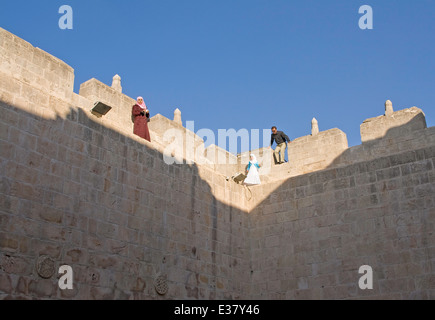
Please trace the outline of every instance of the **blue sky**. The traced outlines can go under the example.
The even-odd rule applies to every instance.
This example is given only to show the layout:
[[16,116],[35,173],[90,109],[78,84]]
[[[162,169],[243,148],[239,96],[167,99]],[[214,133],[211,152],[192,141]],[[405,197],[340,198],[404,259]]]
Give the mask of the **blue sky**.
[[[195,121],[195,130],[210,128],[217,136],[218,129],[269,129],[274,124],[292,139],[311,134],[311,118],[316,117],[321,131],[338,128],[347,134],[349,146],[361,144],[360,125],[366,119],[383,114],[385,100],[391,99],[395,111],[416,106],[425,112],[428,126],[435,126],[435,0],[365,0],[361,1],[349,0],[157,0],[150,1],[116,0],[16,0],[2,2],[0,13],[0,26],[64,61],[75,69],[75,93],[79,91],[80,84],[94,77],[110,86],[114,74],[120,74],[124,93],[133,98],[142,95],[153,115],[159,113],[172,119],[174,109],[178,107],[182,112],[183,121]],[[62,30],[57,26],[61,16],[58,12],[61,5],[70,5],[73,10],[73,30]],[[370,5],[373,10],[373,30],[360,30],[358,23],[361,16],[358,11],[361,5]]]

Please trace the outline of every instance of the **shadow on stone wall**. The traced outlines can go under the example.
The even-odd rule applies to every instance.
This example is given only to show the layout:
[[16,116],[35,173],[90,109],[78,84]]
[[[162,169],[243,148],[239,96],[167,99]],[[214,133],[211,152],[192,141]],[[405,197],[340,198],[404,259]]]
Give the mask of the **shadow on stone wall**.
[[[5,299],[226,299],[249,298],[248,245],[243,239],[246,234],[246,214],[217,200],[210,184],[201,178],[196,165],[168,165],[164,163],[162,154],[113,130],[106,128],[87,116],[81,109],[73,110],[64,118],[44,119],[4,103],[0,102],[2,112],[0,136],[1,159],[0,166],[0,246],[1,250],[0,271],[0,298]],[[74,271],[74,290],[60,290],[57,282],[59,277],[57,270],[63,264],[70,265]],[[160,280],[158,288],[166,292],[157,292],[156,280]]]
[[[412,298],[433,299],[433,253],[435,213],[434,146],[418,145],[426,135],[433,140],[433,129],[415,131],[417,143],[390,155],[373,153],[374,159],[345,164],[356,155],[349,149],[327,169],[291,178],[272,190],[266,185],[253,189],[253,193],[263,190],[270,194],[248,214],[216,199],[213,189],[229,188],[228,203],[236,203],[244,196],[230,184],[216,182],[212,185],[200,177],[199,170],[195,165],[165,165],[161,153],[95,122],[80,109],[71,111],[66,117],[47,120],[0,102],[2,109],[1,129],[0,238],[1,255],[0,278],[2,299],[233,299],[405,299]],[[394,151],[394,142],[387,139],[414,127],[412,122],[390,131],[385,138],[364,143],[360,150],[379,148],[381,153],[384,144]],[[74,272],[75,289],[70,291],[59,290],[57,268],[63,264],[72,265]],[[363,265],[373,267],[373,290],[360,290],[358,268]],[[155,280],[160,280],[158,288],[167,292],[158,294]],[[408,142],[411,135],[403,135],[403,144]]]
[[406,123],[402,125],[388,129],[383,137],[362,142],[362,144],[347,149],[328,166],[328,168],[344,165],[349,165],[358,162],[372,160],[386,155],[399,153],[417,148],[422,148],[427,144],[426,139],[426,134],[430,134],[431,129],[426,127],[426,121],[423,113],[419,113]]
[[[253,276],[252,290],[254,299],[432,299],[435,295],[431,284],[435,276],[433,266],[435,235],[433,231],[435,224],[435,128],[420,129],[423,118],[416,118],[401,126],[389,130],[383,138],[366,142],[359,146],[348,149],[326,169],[290,178],[273,189],[263,187],[271,193],[250,212]],[[359,274],[359,267],[369,265],[373,271],[373,290],[360,290],[359,281],[363,274]],[[261,193],[261,187],[253,192]]]

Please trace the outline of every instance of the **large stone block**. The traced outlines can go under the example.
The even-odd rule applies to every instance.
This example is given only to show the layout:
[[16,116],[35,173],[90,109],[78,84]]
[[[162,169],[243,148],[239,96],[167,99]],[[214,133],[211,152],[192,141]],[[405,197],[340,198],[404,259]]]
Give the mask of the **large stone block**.
[[365,120],[360,127],[361,139],[363,143],[371,140],[383,138],[400,139],[400,137],[409,132],[418,131],[427,127],[424,113],[421,109],[414,107],[398,111],[391,114]]

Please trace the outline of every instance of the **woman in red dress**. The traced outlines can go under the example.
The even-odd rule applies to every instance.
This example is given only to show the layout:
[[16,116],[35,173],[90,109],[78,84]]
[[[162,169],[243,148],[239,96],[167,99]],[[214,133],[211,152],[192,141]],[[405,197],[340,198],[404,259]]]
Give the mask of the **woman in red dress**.
[[133,133],[151,142],[150,135],[148,127],[149,111],[146,106],[142,97],[138,97],[137,99],[137,103],[132,107],[132,114],[134,118],[134,126]]

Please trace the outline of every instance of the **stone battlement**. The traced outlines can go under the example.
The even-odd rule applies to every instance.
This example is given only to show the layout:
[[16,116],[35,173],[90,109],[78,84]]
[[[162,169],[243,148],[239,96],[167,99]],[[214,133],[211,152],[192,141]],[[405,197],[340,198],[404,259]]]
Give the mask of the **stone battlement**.
[[[87,114],[92,114],[96,117],[95,121],[108,127],[115,128],[126,136],[131,136],[132,126],[130,111],[135,99],[122,94],[121,78],[116,74],[111,87],[96,79],[91,79],[80,85],[79,95],[73,93],[74,70],[64,62],[8,32],[0,27],[0,38],[2,63],[0,67],[2,86],[2,100],[12,103],[38,115],[55,115],[68,113],[71,106],[81,108]],[[363,153],[353,151],[361,148],[361,145],[349,150],[346,134],[339,129],[335,129],[319,132],[317,120],[313,119],[313,131],[311,135],[294,139],[287,151],[291,163],[277,174],[265,177],[265,182],[321,170],[337,164],[334,160],[344,153],[348,154],[345,163],[349,164],[370,158],[367,144]],[[168,143],[164,136],[167,131],[173,129],[178,130],[182,133],[184,142],[179,147],[184,150],[173,151],[189,162],[198,162],[226,176],[230,176],[238,171],[243,171],[249,160],[249,153],[254,152],[261,160],[268,150],[261,149],[234,155],[225,150],[214,145],[205,148],[203,139],[182,126],[180,109],[172,121],[157,113],[152,119],[150,129],[154,144],[147,145],[163,152]],[[388,145],[382,144],[383,154],[409,150],[408,147],[397,149],[398,141],[421,130],[426,129],[426,123],[423,111],[415,107],[394,112],[392,104],[388,99],[385,106],[385,115],[365,120],[361,126],[361,139],[363,143],[384,138],[389,140]],[[93,106],[98,100],[113,108],[107,114],[102,116],[91,111]],[[207,153],[214,153],[214,158],[207,157]],[[226,163],[222,163],[219,159],[227,159]],[[268,159],[268,165],[274,162]],[[189,140],[194,142],[189,146]],[[371,147],[376,148],[375,143]]]

